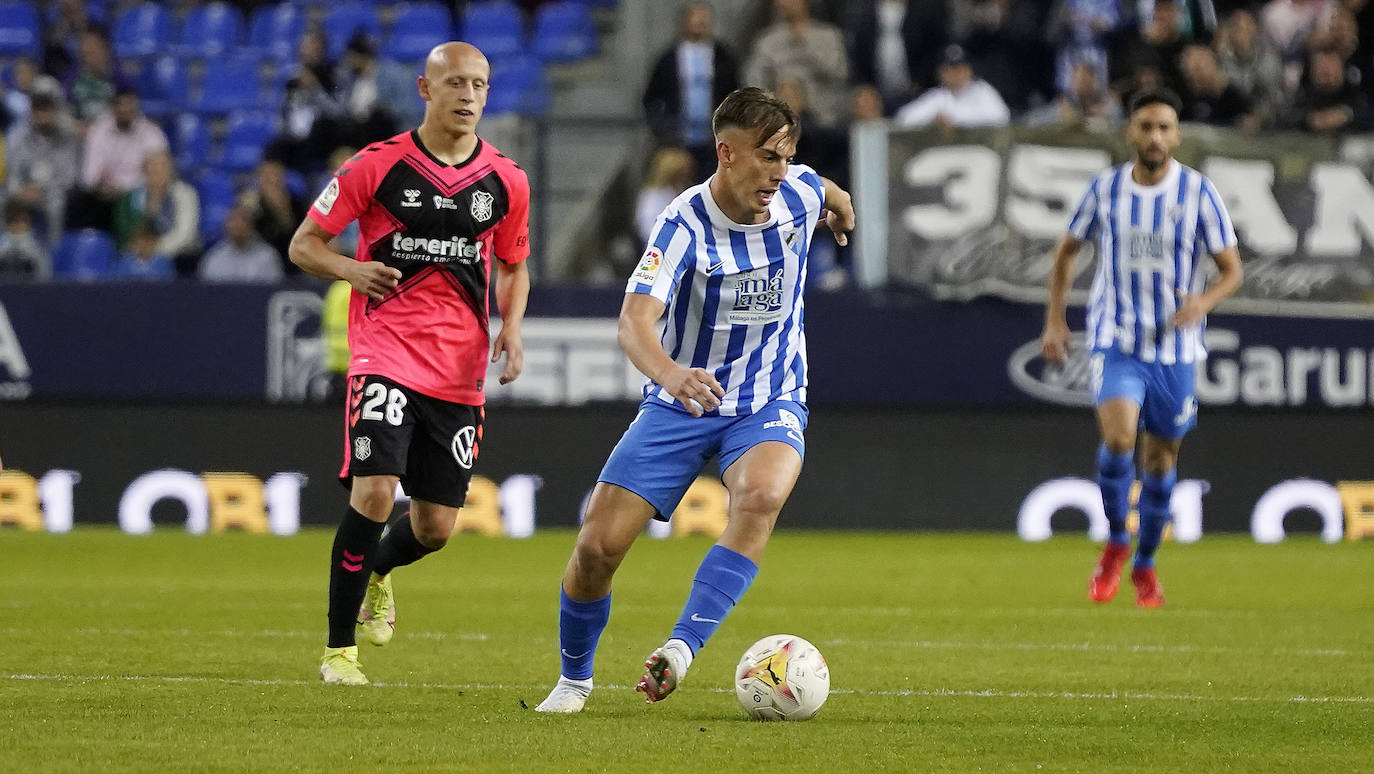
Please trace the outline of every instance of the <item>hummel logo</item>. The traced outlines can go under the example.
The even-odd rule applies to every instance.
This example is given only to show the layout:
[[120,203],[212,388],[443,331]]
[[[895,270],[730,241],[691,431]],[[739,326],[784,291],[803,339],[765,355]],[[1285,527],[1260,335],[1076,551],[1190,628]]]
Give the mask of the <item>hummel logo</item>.
[[586,656],[590,651],[590,650],[585,651],[579,654],[571,654],[565,649],[560,649],[561,654],[565,657],[573,659],[581,658]]
[[703,622],[719,624],[720,620],[700,617],[697,613],[693,612],[690,617],[690,620],[694,622]]

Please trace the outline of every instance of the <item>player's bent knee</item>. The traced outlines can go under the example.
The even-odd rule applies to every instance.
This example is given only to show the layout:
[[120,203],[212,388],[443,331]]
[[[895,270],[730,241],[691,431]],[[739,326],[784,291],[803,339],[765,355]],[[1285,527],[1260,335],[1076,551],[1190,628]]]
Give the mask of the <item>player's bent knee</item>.
[[350,504],[361,513],[375,520],[385,519],[391,512],[394,507],[397,478],[392,476],[368,476],[354,478],[350,495]]
[[574,562],[579,574],[589,578],[602,578],[613,574],[628,552],[628,546],[617,545],[600,536],[583,534],[579,536],[574,551]]

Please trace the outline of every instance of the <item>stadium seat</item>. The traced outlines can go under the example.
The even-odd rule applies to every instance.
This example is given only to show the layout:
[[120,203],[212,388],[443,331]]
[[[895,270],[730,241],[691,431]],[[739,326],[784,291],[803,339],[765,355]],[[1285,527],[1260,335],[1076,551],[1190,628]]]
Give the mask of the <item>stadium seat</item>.
[[173,20],[169,11],[157,2],[146,1],[121,12],[116,19],[112,41],[114,54],[119,58],[139,58],[150,57],[161,53],[172,42]]
[[211,134],[208,122],[196,114],[183,112],[176,115],[170,123],[167,133],[177,168],[184,176],[204,166],[211,155]]
[[479,48],[490,59],[508,58],[525,54],[526,40],[523,17],[517,6],[503,0],[470,4],[463,19],[462,39]]
[[551,102],[550,89],[544,68],[538,60],[531,57],[519,57],[500,61],[493,65],[492,85],[484,113],[493,115],[512,113],[527,116],[537,116],[547,111]]
[[219,162],[219,167],[231,172],[244,172],[253,169],[261,159],[265,148],[275,135],[277,128],[273,115],[260,113],[242,113],[230,116],[225,136],[223,152]]
[[38,11],[31,2],[0,2],[0,56],[37,56],[40,50],[42,38]]
[[298,43],[306,28],[305,14],[300,7],[287,3],[261,6],[253,12],[250,25],[249,44],[263,53],[267,57],[280,64],[296,62]]
[[195,185],[200,198],[201,211],[200,230],[203,242],[208,246],[219,239],[227,215],[234,205],[237,192],[232,176],[207,168]]
[[338,60],[342,55],[350,39],[359,31],[366,32],[375,40],[380,40],[382,28],[376,12],[372,5],[358,2],[347,2],[328,7],[325,11],[323,29],[326,39],[326,47],[331,60]]
[[187,14],[181,28],[178,43],[170,50],[183,57],[213,58],[238,48],[243,34],[244,21],[241,12],[235,7],[225,2],[212,2],[194,8]]
[[98,229],[81,229],[64,233],[60,239],[53,253],[53,277],[60,279],[72,279],[86,281],[99,279],[107,275],[115,259],[117,250],[113,235]]
[[452,17],[448,9],[438,2],[417,2],[399,6],[393,18],[391,32],[383,49],[383,55],[397,62],[408,63],[421,61],[434,46],[453,39],[453,28]]
[[597,32],[589,8],[581,3],[567,0],[542,5],[536,13],[530,47],[533,54],[546,62],[565,62],[578,60],[597,52]]
[[259,62],[255,57],[239,56],[219,60],[205,70],[198,94],[192,101],[192,107],[199,113],[209,115],[223,115],[231,112],[262,109]]
[[185,109],[189,102],[189,83],[187,67],[173,56],[163,56],[144,67],[135,82],[140,98],[143,111],[151,117],[160,118],[172,115]]

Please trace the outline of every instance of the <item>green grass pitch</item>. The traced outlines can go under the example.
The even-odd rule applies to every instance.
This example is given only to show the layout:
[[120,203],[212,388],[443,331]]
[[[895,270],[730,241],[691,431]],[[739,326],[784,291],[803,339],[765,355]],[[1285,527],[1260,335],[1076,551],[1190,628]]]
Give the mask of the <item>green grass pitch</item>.
[[[788,532],[775,535],[758,582],[699,657],[677,695],[650,707],[633,690],[642,660],[670,631],[708,539],[640,540],[617,578],[612,618],[598,653],[598,687],[581,715],[550,717],[532,711],[558,674],[556,592],[574,533],[554,530],[525,541],[458,536],[445,551],[395,574],[400,617],[396,639],[383,650],[363,645],[363,666],[375,684],[361,689],[320,685],[316,662],[323,644],[329,529],[283,538],[234,534],[193,537],[166,527],[143,539],[91,527],[62,536],[0,531],[6,570],[0,589],[0,772],[296,771],[725,772],[993,771],[1346,772],[1374,769],[1374,544],[1323,545],[1307,534],[1267,547],[1240,536],[1210,536],[1193,545],[1164,545],[1160,567],[1169,602],[1162,611],[1137,610],[1128,581],[1113,604],[1088,602],[1084,586],[1099,549],[1079,535],[1030,545],[1008,535]],[[832,695],[817,719],[803,724],[748,721],[733,697],[731,673],[742,650],[762,635],[796,633],[817,643],[832,667]]]

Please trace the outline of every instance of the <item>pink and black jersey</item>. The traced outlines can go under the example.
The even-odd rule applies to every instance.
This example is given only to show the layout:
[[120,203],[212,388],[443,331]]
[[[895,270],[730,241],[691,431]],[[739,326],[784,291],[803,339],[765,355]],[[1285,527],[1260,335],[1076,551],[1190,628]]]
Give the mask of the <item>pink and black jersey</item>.
[[349,375],[380,375],[434,398],[471,405],[484,404],[484,380],[489,356],[488,293],[492,256],[514,265],[528,258],[529,185],[524,171],[488,143],[480,140],[471,158],[452,166],[433,157],[413,130],[368,146],[343,165],[312,206],[309,216],[324,229],[336,235],[356,218],[360,232],[357,261],[378,261],[402,271],[398,287],[379,301],[354,292],[350,301],[349,338],[351,353]]

